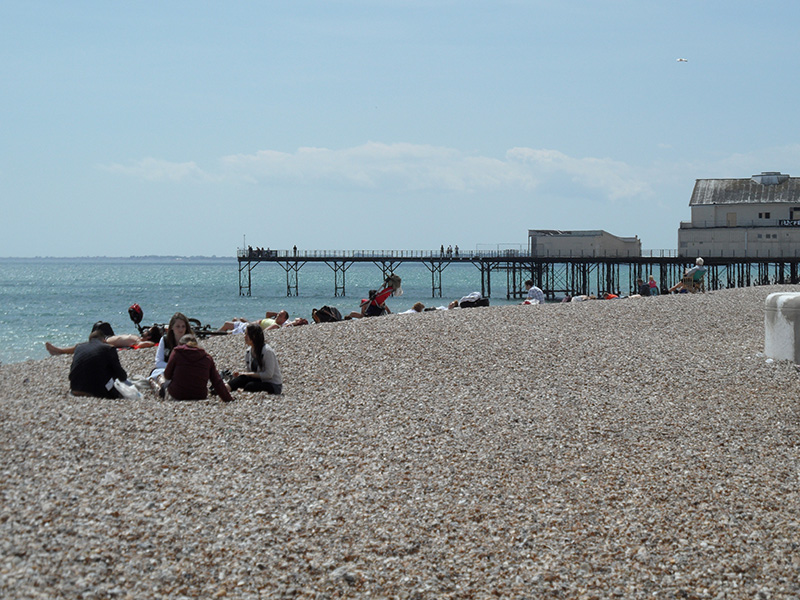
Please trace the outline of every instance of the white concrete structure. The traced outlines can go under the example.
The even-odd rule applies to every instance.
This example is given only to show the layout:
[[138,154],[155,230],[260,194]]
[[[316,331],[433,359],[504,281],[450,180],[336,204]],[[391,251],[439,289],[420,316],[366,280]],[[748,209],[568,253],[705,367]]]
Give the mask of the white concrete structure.
[[776,172],[764,172],[746,179],[700,179],[696,182],[690,202],[691,222],[681,222],[678,234],[678,256],[767,258],[800,256],[800,178]]
[[619,237],[602,230],[567,231],[555,230],[528,230],[530,255],[538,257],[637,257],[641,256],[641,242],[638,237]]
[[791,360],[796,364],[800,364],[800,293],[772,293],[767,296],[765,303],[765,353],[768,357],[778,360]]

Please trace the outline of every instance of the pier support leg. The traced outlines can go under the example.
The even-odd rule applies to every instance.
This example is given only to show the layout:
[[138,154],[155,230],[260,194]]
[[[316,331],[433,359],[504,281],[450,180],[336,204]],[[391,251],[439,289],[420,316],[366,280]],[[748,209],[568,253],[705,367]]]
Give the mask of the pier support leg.
[[432,298],[437,297],[442,298],[442,272],[450,263],[450,261],[442,260],[432,260],[429,262],[422,262],[428,268],[431,273],[432,291]]
[[326,263],[334,272],[334,297],[345,296],[346,294],[346,271],[354,262],[342,261],[326,261]]
[[239,262],[239,296],[251,296],[251,272],[253,267],[251,261]]
[[287,297],[298,296],[299,292],[298,273],[300,269],[306,263],[293,260],[288,260],[280,264],[285,270],[286,274],[287,294],[286,292]]
[[472,262],[481,272],[481,295],[486,298],[491,298],[491,273],[493,266],[494,266],[491,261],[484,259],[478,259],[478,262]]

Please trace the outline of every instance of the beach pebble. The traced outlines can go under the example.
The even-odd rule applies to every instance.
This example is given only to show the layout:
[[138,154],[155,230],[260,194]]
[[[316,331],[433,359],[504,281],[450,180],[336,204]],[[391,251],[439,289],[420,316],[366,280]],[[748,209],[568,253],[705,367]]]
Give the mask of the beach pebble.
[[[164,598],[469,598],[646,598],[799,598],[798,567],[800,420],[797,365],[764,357],[764,301],[769,292],[794,290],[793,286],[767,286],[641,299],[434,311],[269,331],[266,338],[276,351],[285,380],[283,396],[238,392],[234,403],[157,401],[151,394],[136,402],[73,397],[68,394],[69,356],[0,366],[0,593],[1,597]],[[202,341],[220,369],[243,369],[244,336],[221,336]],[[148,375],[155,350],[120,351],[129,375]]]

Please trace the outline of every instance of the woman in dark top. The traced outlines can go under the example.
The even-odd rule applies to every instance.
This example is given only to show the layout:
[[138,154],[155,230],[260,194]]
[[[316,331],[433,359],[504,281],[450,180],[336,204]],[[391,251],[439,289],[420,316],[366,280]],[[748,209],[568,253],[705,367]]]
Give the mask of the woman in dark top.
[[208,398],[208,384],[210,380],[216,392],[223,401],[230,402],[233,398],[217,370],[212,358],[205,350],[198,346],[196,337],[192,334],[187,334],[181,338],[179,344],[171,353],[164,374],[167,381],[166,390],[172,399],[181,400],[199,400]]

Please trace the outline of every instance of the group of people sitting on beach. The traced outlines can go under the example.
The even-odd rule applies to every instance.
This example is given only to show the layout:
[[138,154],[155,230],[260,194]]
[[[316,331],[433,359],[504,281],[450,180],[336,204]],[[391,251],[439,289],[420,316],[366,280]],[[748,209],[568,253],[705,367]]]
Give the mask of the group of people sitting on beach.
[[71,393],[76,396],[91,396],[105,398],[117,398],[125,396],[133,386],[119,360],[117,348],[130,347],[151,347],[157,343],[154,367],[147,379],[147,384],[160,399],[199,400],[208,398],[208,382],[221,400],[228,402],[233,400],[231,392],[241,389],[250,392],[265,392],[269,394],[281,394],[283,381],[275,352],[265,341],[264,330],[258,323],[248,323],[243,331],[246,348],[244,360],[245,370],[232,372],[226,382],[217,369],[213,358],[199,345],[188,318],[180,312],[173,314],[163,335],[157,325],[148,329],[143,336],[116,336],[108,322],[98,322],[94,326],[87,342],[60,349],[48,343],[50,354],[73,354],[69,375]]
[[[123,397],[133,386],[120,362],[117,348],[143,348],[157,346],[154,367],[147,379],[148,384],[159,398],[179,400],[198,400],[207,398],[209,381],[216,395],[226,402],[233,401],[232,392],[240,389],[250,392],[282,393],[283,381],[275,350],[266,342],[264,332],[284,327],[305,325],[309,322],[301,317],[290,322],[288,312],[283,310],[276,312],[267,312],[264,318],[254,321],[238,318],[225,322],[215,333],[243,334],[246,347],[244,360],[245,370],[230,373],[227,382],[218,370],[212,357],[199,345],[188,318],[180,312],[174,314],[164,332],[155,324],[140,335],[116,335],[108,322],[96,322],[87,342],[61,348],[47,342],[46,347],[50,355],[71,354],[73,358],[69,373],[70,387],[72,395],[111,398]],[[389,313],[385,303],[390,296],[402,294],[400,277],[389,275],[383,288],[364,300],[358,318],[376,316]],[[318,322],[322,322],[316,311],[311,316]]]
[[[636,279],[636,291],[629,296],[623,296],[621,291],[607,291],[601,292],[597,295],[565,295],[560,302],[572,302],[597,299],[603,299],[634,298],[656,296],[660,294],[659,287],[653,275],[649,275],[647,283],[641,278]],[[680,280],[674,285],[668,289],[668,293],[687,293],[704,290],[703,279],[707,271],[703,258],[699,257],[695,259],[695,266],[686,270]],[[540,304],[545,302],[544,292],[533,284],[532,279],[525,282],[527,295],[523,304]]]
[[[214,392],[224,401],[232,401],[231,392],[241,389],[250,392],[282,393],[283,382],[275,350],[265,341],[265,331],[308,324],[308,320],[301,318],[290,320],[286,310],[275,312],[267,311],[264,318],[252,321],[236,318],[225,322],[214,334],[243,334],[246,347],[243,371],[218,371],[213,359],[199,344],[189,319],[180,312],[174,314],[163,332],[157,324],[141,331],[141,335],[116,335],[108,322],[99,322],[94,325],[88,341],[73,346],[59,347],[47,342],[46,346],[50,355],[73,354],[69,376],[71,392],[75,395],[115,398],[124,396],[133,384],[121,365],[117,348],[144,348],[157,346],[153,368],[146,383],[159,398],[179,400],[207,399],[209,381]],[[402,295],[401,278],[392,274],[387,279],[382,289],[371,292],[361,303],[361,310],[343,318],[335,308],[327,307],[312,311],[312,320],[319,322],[378,316],[391,313],[386,304],[388,297]],[[426,308],[418,302],[410,312],[420,312]],[[136,308],[141,319],[141,310],[134,304],[129,312]]]
[[[265,331],[308,324],[307,319],[299,318],[290,321],[288,311],[283,310],[276,312],[267,311],[264,318],[252,321],[236,318],[225,322],[214,334],[243,334],[245,344],[244,371],[224,371],[227,382],[217,369],[213,359],[199,344],[189,319],[180,312],[175,313],[164,331],[156,324],[142,331],[141,335],[116,335],[108,322],[98,322],[94,326],[87,342],[67,347],[59,347],[47,342],[47,350],[51,355],[73,354],[69,376],[71,392],[76,396],[121,397],[132,385],[119,360],[117,348],[145,348],[157,346],[154,367],[147,379],[149,386],[158,397],[179,400],[207,399],[209,381],[216,394],[225,402],[233,400],[231,392],[241,389],[250,392],[282,393],[283,382],[275,351],[265,340]],[[317,323],[374,317],[392,313],[385,302],[392,296],[401,296],[401,279],[392,273],[380,290],[370,290],[368,297],[361,301],[360,310],[343,317],[337,308],[326,306],[312,310],[312,320]],[[488,300],[476,292],[450,303],[445,309],[488,306]],[[705,273],[702,258],[697,258],[695,268],[687,270],[682,281],[669,289],[671,293],[686,287],[688,281]],[[544,304],[544,292],[529,279],[525,283],[527,294],[523,304]],[[647,283],[637,280],[639,296],[658,295],[658,286],[651,275]],[[432,310],[444,310],[446,307],[426,308],[420,301],[405,313],[416,313]],[[589,300],[591,296],[566,297],[564,301]],[[601,297],[605,299],[619,298],[619,294],[605,293]]]

